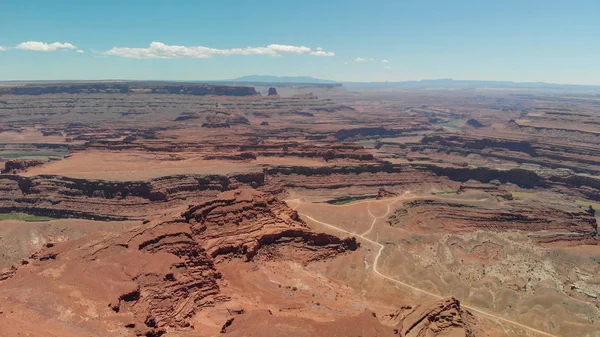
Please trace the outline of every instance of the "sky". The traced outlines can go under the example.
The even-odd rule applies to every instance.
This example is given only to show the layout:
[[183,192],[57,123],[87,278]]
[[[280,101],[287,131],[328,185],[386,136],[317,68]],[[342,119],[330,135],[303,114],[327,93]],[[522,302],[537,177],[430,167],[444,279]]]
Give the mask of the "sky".
[[499,80],[600,85],[600,0],[355,0],[261,0],[255,1],[215,0],[118,0],[89,1],[73,0],[0,0],[0,80],[68,80],[81,79],[182,80],[221,80],[250,75],[305,76],[342,81],[397,81],[446,78],[470,80]]

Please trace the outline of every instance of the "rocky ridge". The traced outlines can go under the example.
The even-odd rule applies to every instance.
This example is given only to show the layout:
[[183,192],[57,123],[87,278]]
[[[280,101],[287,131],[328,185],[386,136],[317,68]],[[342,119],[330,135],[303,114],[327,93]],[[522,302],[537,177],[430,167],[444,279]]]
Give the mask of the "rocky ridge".
[[410,337],[433,336],[438,336],[442,335],[449,336],[463,336],[467,337],[484,336],[484,332],[477,328],[475,319],[469,311],[462,309],[458,300],[454,298],[448,298],[426,305],[421,304],[414,306],[406,306],[392,313],[385,315],[382,319],[383,323],[389,325],[394,326],[399,336]]

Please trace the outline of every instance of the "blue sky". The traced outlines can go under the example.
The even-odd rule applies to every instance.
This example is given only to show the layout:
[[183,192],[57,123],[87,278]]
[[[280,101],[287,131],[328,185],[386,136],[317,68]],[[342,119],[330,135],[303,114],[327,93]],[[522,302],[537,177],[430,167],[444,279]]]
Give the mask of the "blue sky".
[[120,79],[197,80],[226,79],[247,75],[311,76],[342,81],[395,81],[444,78],[494,80],[533,81],[580,84],[600,84],[600,0],[507,0],[501,1],[475,0],[357,0],[250,1],[218,0],[171,1],[155,0],[104,1],[56,0],[39,1],[1,0],[0,5],[0,80],[55,79]]

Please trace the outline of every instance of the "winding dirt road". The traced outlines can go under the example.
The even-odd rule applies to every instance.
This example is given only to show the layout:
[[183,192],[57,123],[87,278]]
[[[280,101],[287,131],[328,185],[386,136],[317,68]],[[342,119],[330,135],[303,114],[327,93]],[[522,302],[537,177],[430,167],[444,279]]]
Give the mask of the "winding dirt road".
[[[372,201],[364,201],[351,204],[354,205],[364,203],[368,203],[367,210],[369,214],[373,219],[372,223],[369,229],[362,234],[354,233],[325,222],[316,219],[307,214],[298,212],[298,214],[316,223],[347,234],[354,236],[379,247],[377,254],[374,259],[373,264],[373,272],[379,276],[394,283],[415,291],[425,294],[437,299],[444,298],[441,296],[400,281],[382,273],[378,269],[378,262],[385,246],[377,241],[372,240],[366,237],[373,229],[377,220],[385,218],[388,216],[391,210],[391,205],[400,200],[405,199],[410,195],[410,191],[406,191],[403,195],[398,197],[387,200],[387,212],[382,216],[378,217],[374,216],[370,210],[370,205]],[[461,305],[467,309],[485,316],[497,322],[501,322],[509,324],[543,336],[558,337],[554,335],[499,316],[493,314],[469,305]],[[296,209],[303,201],[298,199],[294,199],[287,202],[294,202],[297,204],[292,208]]]

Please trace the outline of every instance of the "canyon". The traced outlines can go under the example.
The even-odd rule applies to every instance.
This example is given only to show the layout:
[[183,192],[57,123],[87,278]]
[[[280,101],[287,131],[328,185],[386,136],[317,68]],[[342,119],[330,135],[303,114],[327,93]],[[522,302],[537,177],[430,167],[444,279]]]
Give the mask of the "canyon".
[[0,86],[0,209],[0,335],[5,336],[216,336],[600,336],[600,252],[598,234],[600,199],[600,108],[597,95],[534,89],[431,90],[408,88],[349,91],[338,85],[284,84],[238,85],[162,82],[66,82]]

